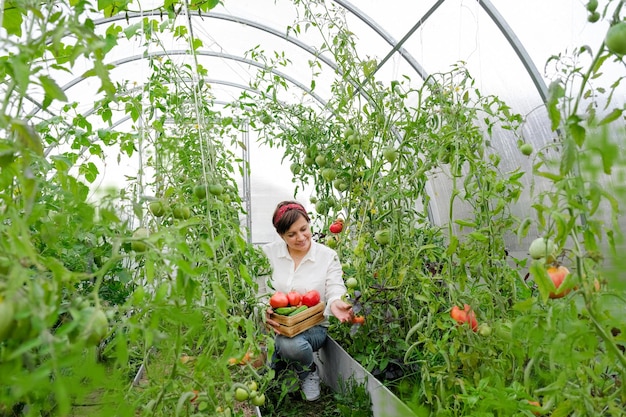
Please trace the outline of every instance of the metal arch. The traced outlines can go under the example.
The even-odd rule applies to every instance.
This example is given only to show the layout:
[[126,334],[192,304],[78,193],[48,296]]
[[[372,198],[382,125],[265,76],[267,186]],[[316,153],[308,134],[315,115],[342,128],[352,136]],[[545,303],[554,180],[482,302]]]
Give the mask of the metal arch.
[[[407,34],[399,44],[389,33],[370,17],[359,9],[353,4],[346,0],[332,0],[350,12],[362,21],[373,30],[390,45],[392,46],[392,49],[384,61],[388,60],[391,55],[396,51],[404,58],[423,80],[428,79],[428,74],[424,69],[408,51],[401,47],[402,43],[420,26],[445,0],[440,0],[429,10]],[[385,63],[381,61],[376,71]]]
[[[247,85],[236,83],[231,81],[215,79],[206,78],[202,80],[209,84],[213,84],[224,85],[236,88],[254,93],[259,95],[262,93],[257,89],[253,88]],[[213,100],[212,103],[222,105],[227,105],[233,103],[228,101],[218,100]],[[82,114],[80,114],[84,117],[88,117],[92,115],[97,109],[93,108]],[[141,91],[142,87],[136,87],[129,90],[128,93],[132,93],[137,91]],[[114,128],[122,122],[116,122],[111,125],[110,128]],[[131,117],[128,115],[119,120],[126,121]],[[186,79],[190,81],[192,79]],[[325,102],[321,104],[326,104]]]
[[[316,49],[308,45],[296,38],[290,37],[283,33],[266,25],[245,18],[219,13],[211,13],[204,16],[197,11],[192,11],[192,16],[204,18],[214,18],[219,20],[223,20],[248,26],[262,31],[282,39],[297,46],[318,59],[327,65],[333,70],[343,75],[343,73],[335,62],[324,55],[320,54]],[[160,12],[152,11],[151,12],[142,14],[138,13],[129,13],[125,16],[118,15],[107,18],[100,19],[93,21],[96,25],[113,22],[124,19],[137,18],[148,16],[160,16]],[[358,92],[360,89],[360,85],[356,83],[353,79],[349,78],[347,80]],[[371,103],[371,99],[366,92],[360,91],[360,94],[364,96]]]
[[[507,40],[524,66],[536,88],[543,102],[546,103],[548,95],[547,91],[547,87],[540,73],[519,39],[503,17],[489,0],[476,0],[496,25]],[[347,0],[332,0],[336,3],[345,8],[361,20],[392,46],[393,48],[381,62],[376,69],[377,71],[391,55],[396,51],[407,61],[424,80],[429,76],[425,71],[404,48],[399,48],[398,45],[401,45],[445,0],[438,0],[407,34],[403,38],[400,42],[396,42],[391,35],[387,32],[371,18]]]
[[[291,37],[273,28],[245,18],[219,13],[201,14],[197,11],[189,11],[196,17],[218,19],[249,26],[280,38],[299,47],[312,55],[316,56],[323,62],[328,65],[334,70],[338,70],[338,65],[333,61],[321,54],[315,49],[296,38]],[[143,17],[148,16],[160,16],[160,13],[153,11],[145,14],[135,13],[130,13],[126,16],[117,15],[112,17],[94,20],[95,26],[116,21]]]
[[[112,65],[119,66],[131,62],[157,56],[180,55],[187,55],[190,53],[186,50],[167,50],[165,51],[158,51],[145,54],[131,56],[109,63]],[[268,70],[266,66],[253,60],[225,53],[209,51],[196,51],[197,55],[214,57],[222,59],[234,60],[240,62],[263,69]],[[273,69],[268,69],[271,73],[280,77],[290,82],[308,94],[325,107],[326,107],[326,102],[309,88],[304,85],[290,76],[280,71]],[[73,79],[63,86],[62,90],[66,90],[85,80],[87,78],[83,76]]]
[[[116,128],[127,121],[131,119],[131,115],[126,115],[110,125],[109,129],[111,129]],[[216,100],[212,103],[220,105],[227,105],[231,103],[227,101],[218,100]],[[84,116],[88,116],[93,112],[91,111],[85,114],[84,115]]]
[[[366,24],[390,45],[394,48],[386,56],[386,60],[396,51],[404,58],[424,81],[429,75],[412,55],[403,48],[399,47],[445,0],[438,0],[418,22],[405,36],[399,43],[382,27],[348,0],[331,0],[347,10]],[[524,47],[504,18],[497,10],[490,0],[476,0],[496,25],[512,47],[530,76],[544,103],[547,101],[547,87],[541,75]],[[205,15],[195,12],[194,14],[201,17],[215,18],[235,22],[259,29],[290,42],[315,56],[335,70],[337,70],[337,65],[330,60],[299,40],[290,37],[270,27],[248,19],[217,13],[212,13]],[[118,15],[113,17],[95,20],[96,25],[128,18],[127,16]],[[156,15],[161,15],[155,12],[141,14],[137,13],[128,14],[129,18]],[[382,66],[382,61],[376,70]]]
[[[236,83],[231,81],[214,79],[207,78],[203,80],[210,84],[216,84],[225,85],[241,89],[242,90],[249,91],[259,95],[262,93],[260,91],[249,86],[242,84]],[[113,129],[132,118],[130,115],[126,115],[109,126],[108,129]],[[213,100],[211,103],[224,106],[232,104],[232,102],[220,100]],[[90,116],[98,109],[92,108],[86,112],[80,115],[86,118]],[[128,93],[131,93],[136,91],[140,91],[143,87],[136,87],[129,90]],[[50,147],[46,149],[45,153],[46,157],[50,152],[54,148]],[[326,105],[326,101],[321,104]],[[35,105],[39,104],[33,101]]]
[[521,61],[528,73],[537,90],[540,95],[543,102],[546,103],[548,99],[548,89],[540,73],[519,39],[501,14],[497,10],[490,0],[477,0],[484,10],[488,14],[505,37]]

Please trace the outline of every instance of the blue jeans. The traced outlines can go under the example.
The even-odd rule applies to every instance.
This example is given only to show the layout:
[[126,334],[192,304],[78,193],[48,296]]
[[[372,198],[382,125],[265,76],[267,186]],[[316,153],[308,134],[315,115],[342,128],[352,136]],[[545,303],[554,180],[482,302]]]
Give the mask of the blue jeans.
[[313,353],[320,349],[326,341],[327,335],[327,328],[319,325],[311,328],[291,338],[280,335],[275,336],[275,349],[271,365],[278,373],[288,367],[292,367],[297,372],[300,379],[304,379],[309,373],[314,361]]

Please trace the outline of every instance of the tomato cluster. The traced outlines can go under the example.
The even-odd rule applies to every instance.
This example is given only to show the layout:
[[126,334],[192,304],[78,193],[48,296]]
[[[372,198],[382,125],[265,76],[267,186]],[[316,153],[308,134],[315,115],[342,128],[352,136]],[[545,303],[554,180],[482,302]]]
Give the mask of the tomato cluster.
[[308,307],[312,307],[318,304],[321,300],[321,296],[317,290],[310,290],[303,294],[302,294],[292,289],[290,292],[286,293],[279,291],[275,292],[269,299],[269,304],[273,309],[292,306],[299,306],[304,305]]
[[256,381],[251,381],[246,384],[234,383],[233,386],[233,391],[234,397],[237,401],[242,402],[249,401],[252,405],[257,406],[263,406],[265,403],[265,394],[259,391],[258,385]]

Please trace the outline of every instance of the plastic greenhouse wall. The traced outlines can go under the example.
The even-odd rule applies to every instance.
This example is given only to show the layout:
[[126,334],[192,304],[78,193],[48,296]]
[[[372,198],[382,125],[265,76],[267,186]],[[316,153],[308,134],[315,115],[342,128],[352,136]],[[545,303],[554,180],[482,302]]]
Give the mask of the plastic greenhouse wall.
[[[623,415],[626,368],[623,271],[625,182],[625,102],[626,10],[623,0],[565,0],[512,2],[505,0],[354,1],[340,0],[70,0],[54,1],[6,0],[0,2],[0,283],[0,415],[76,415],[81,404],[102,415],[242,415],[245,409],[268,415],[286,410],[284,394],[262,360],[274,347],[258,315],[257,280],[270,272],[259,245],[279,238],[269,221],[278,200],[297,199],[310,211],[314,239],[338,252],[348,290],[344,297],[363,321],[362,327],[330,321],[329,334],[336,341],[324,375],[331,386],[351,358],[373,386],[419,415]],[[151,356],[150,382],[134,390],[132,378]],[[305,415],[307,403],[293,401],[293,415]],[[338,233],[328,227],[340,217],[345,222]],[[385,414],[375,403],[374,415]]]

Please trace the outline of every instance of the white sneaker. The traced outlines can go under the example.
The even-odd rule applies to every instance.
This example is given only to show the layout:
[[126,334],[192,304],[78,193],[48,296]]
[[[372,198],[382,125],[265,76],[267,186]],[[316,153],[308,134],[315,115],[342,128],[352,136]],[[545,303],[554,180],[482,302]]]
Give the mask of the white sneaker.
[[307,401],[314,401],[320,398],[321,395],[320,390],[320,379],[316,368],[314,371],[309,373],[306,378],[302,382],[301,388],[304,394]]

